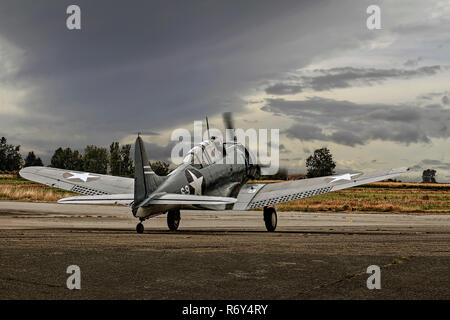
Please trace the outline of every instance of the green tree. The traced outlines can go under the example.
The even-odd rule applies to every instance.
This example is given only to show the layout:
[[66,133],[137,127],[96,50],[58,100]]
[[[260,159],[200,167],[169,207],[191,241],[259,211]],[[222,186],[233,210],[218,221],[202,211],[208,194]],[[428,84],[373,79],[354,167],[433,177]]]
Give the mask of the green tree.
[[35,166],[43,166],[42,160],[38,157],[35,156],[34,151],[30,151],[25,159],[25,162],[24,167]]
[[51,158],[51,167],[63,169],[66,169],[66,163],[64,155],[64,151],[60,146],[59,148],[55,150]]
[[149,161],[149,163],[153,171],[159,176],[166,176],[169,172],[169,166],[170,164],[163,161],[157,161],[153,162]]
[[317,177],[328,176],[334,174],[334,170],[336,166],[329,149],[324,147],[320,149],[315,150],[313,155],[309,156],[306,161],[307,173],[308,178]]
[[435,178],[436,174],[436,170],[431,169],[427,169],[423,171],[422,180],[422,182],[427,183],[436,183],[436,179]]
[[0,140],[0,171],[5,171],[6,169],[6,149],[7,151],[6,145],[7,141],[5,137],[2,137]]
[[64,169],[71,170],[83,171],[83,158],[81,154],[80,154],[78,150],[72,151],[71,148],[66,148],[64,149],[60,147],[54,153],[51,159],[51,167]]
[[84,157],[84,170],[88,172],[103,174],[107,174],[108,160],[108,153],[106,148],[94,146],[95,145],[90,145],[85,148]]
[[119,147],[119,143],[117,142],[112,142],[110,146],[110,156],[109,161],[110,171],[111,175],[118,176],[122,175],[121,174],[121,153]]
[[118,142],[113,142],[110,146],[110,154],[109,159],[110,171],[111,175],[120,176],[132,177],[134,174],[134,169],[133,162],[131,156],[131,145],[127,144],[122,146],[120,146]]
[[83,171],[84,169],[84,160],[82,154],[80,154],[78,150],[74,150],[71,155],[69,164],[70,168],[69,167],[70,170]]
[[121,162],[121,169],[120,171],[122,176],[126,176],[131,177],[134,175],[134,166],[133,161],[131,155],[131,144],[127,144],[122,146],[120,150]]
[[22,167],[23,163],[22,157],[20,153],[20,145],[16,146],[11,144],[7,144],[7,140],[4,136],[0,140],[0,171],[17,171]]

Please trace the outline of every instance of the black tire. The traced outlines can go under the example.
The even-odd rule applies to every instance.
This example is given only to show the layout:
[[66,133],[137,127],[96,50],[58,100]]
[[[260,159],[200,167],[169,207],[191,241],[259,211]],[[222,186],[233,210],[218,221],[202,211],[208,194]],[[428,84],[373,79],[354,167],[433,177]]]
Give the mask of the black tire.
[[136,227],[136,230],[138,234],[142,234],[144,231],[144,225],[142,223],[138,223]]
[[264,220],[267,231],[271,232],[275,231],[277,224],[277,214],[275,208],[271,207],[268,207],[264,208]]
[[178,229],[180,222],[180,211],[178,210],[169,210],[167,216],[167,223],[169,230],[174,231]]

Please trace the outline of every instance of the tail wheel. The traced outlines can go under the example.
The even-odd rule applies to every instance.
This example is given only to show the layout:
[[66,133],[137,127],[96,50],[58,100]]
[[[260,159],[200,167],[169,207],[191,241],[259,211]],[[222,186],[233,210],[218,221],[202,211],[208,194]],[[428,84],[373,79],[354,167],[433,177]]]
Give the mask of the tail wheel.
[[275,208],[271,207],[265,207],[264,210],[264,220],[267,231],[271,232],[275,231],[277,224],[277,214]]
[[144,225],[142,223],[138,223],[136,227],[136,229],[137,233],[142,234],[144,231]]
[[179,226],[180,222],[180,211],[178,210],[169,210],[167,216],[167,223],[170,230],[173,231],[177,230]]

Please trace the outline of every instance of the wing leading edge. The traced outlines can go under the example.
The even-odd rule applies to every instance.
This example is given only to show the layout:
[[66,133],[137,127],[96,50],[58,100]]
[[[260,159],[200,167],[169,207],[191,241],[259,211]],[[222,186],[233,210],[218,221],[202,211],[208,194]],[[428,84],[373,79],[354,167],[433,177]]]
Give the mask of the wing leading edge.
[[380,171],[376,172],[348,174],[307,179],[267,184],[248,184],[243,187],[238,195],[237,200],[232,210],[246,210],[273,205],[309,197],[352,187],[369,183],[380,181],[391,178],[408,171],[408,168],[399,168],[386,171]]

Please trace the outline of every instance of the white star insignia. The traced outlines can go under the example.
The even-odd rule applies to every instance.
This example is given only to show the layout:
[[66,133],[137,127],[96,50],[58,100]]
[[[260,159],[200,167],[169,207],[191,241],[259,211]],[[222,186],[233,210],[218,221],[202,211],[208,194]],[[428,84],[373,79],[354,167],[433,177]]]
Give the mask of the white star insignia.
[[189,183],[194,189],[194,194],[197,195],[201,195],[202,193],[202,188],[203,176],[202,176],[198,178],[189,170],[188,170],[193,180],[193,181]]
[[97,178],[97,176],[93,175],[92,175],[89,173],[80,173],[68,172],[73,175],[72,176],[67,178],[68,180],[79,179],[85,182],[90,178]]
[[356,174],[351,174],[347,173],[339,176],[332,177],[334,178],[328,183],[330,183],[336,182],[342,180],[346,180],[350,181],[351,180],[353,176],[359,175],[358,173]]

